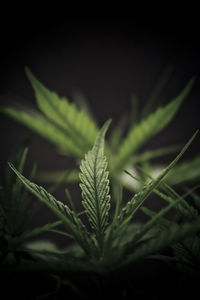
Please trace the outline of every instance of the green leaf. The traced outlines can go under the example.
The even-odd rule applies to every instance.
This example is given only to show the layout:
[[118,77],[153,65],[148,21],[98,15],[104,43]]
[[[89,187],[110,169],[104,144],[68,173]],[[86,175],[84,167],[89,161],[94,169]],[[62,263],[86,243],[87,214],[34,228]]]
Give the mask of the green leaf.
[[[176,225],[175,221],[170,220],[166,218],[163,216],[159,216],[159,218],[157,218],[157,222],[156,226],[158,231],[162,231],[166,229],[172,225],[172,223],[175,227]],[[156,216],[156,212],[144,206],[142,206],[141,209],[142,212],[151,218],[157,217]]]
[[126,115],[122,115],[120,118],[119,122],[116,125],[112,131],[111,134],[109,142],[110,149],[111,149],[113,153],[116,153],[116,151],[118,148],[121,142],[124,132],[126,128],[128,119]]
[[74,239],[74,237],[68,233],[65,232],[60,230],[53,229],[49,229],[48,231],[61,235],[71,239]]
[[160,102],[160,95],[170,78],[172,74],[173,70],[172,66],[171,65],[167,65],[163,71],[157,82],[152,91],[150,96],[146,102],[146,103],[142,111],[142,115],[141,118],[143,119],[147,117],[148,115],[156,105],[159,100],[159,104]]
[[66,133],[66,138],[70,140],[78,149],[83,151],[83,154],[90,149],[94,142],[98,132],[97,126],[91,118],[82,111],[78,110],[74,103],[70,103],[66,98],[61,98],[55,93],[49,90],[42,84],[37,80],[28,68],[26,68],[26,73],[28,77],[35,92],[36,97],[38,106],[45,116],[62,129]]
[[178,243],[173,246],[174,254],[174,256],[180,260],[181,261],[187,262],[192,264],[192,265],[194,269],[196,264],[197,268],[199,267],[200,261],[200,240],[198,235],[196,234],[197,235],[193,235],[186,238],[182,241]]
[[43,226],[38,227],[33,229],[34,230],[27,231],[22,234],[18,237],[14,238],[12,241],[12,245],[20,244],[29,239],[31,239],[40,234],[44,232],[49,231],[54,228],[63,223],[61,222],[63,221],[57,221],[55,222],[46,224]]
[[133,153],[153,136],[162,130],[173,118],[181,105],[183,101],[187,96],[192,87],[194,82],[194,78],[192,78],[177,98],[164,107],[160,107],[153,113],[130,130],[127,136],[121,145],[118,151],[115,162],[114,166],[114,170],[121,170],[128,165],[132,157]]
[[77,241],[85,251],[87,254],[90,249],[90,242],[87,231],[81,220],[77,217],[76,213],[75,213],[69,209],[69,207],[65,205],[61,202],[57,200],[43,188],[31,182],[18,172],[15,168],[10,162],[9,164],[10,168],[13,170],[18,177],[29,190],[31,192],[42,202],[46,204],[63,222],[71,232]]
[[[186,221],[193,220],[198,214],[198,212],[193,206],[189,205],[187,201],[183,198],[185,198],[189,195],[192,195],[192,192],[199,188],[199,185],[197,185],[192,188],[187,190],[187,191],[184,195],[180,196],[173,188],[166,183],[167,180],[176,166],[175,165],[168,175],[168,176],[165,181],[165,182],[162,183],[160,188],[167,194],[168,194],[168,196],[160,192],[159,190],[155,189],[154,188],[154,193],[156,194],[169,203],[173,203],[177,200],[175,199],[181,199],[180,205],[179,203],[177,206],[177,212],[178,210],[180,214],[185,220]],[[146,172],[142,169],[140,168],[143,173],[150,179],[152,179],[152,176],[151,176]],[[126,171],[133,179],[137,179],[133,175]]]
[[177,199],[177,200],[172,203],[171,203],[167,206],[163,208],[157,213],[155,213],[149,221],[141,227],[141,229],[137,232],[136,233],[131,242],[131,243],[135,243],[137,241],[150,229],[157,223],[157,221],[166,214],[167,214],[167,212],[177,205],[181,200],[182,199]]
[[[174,202],[175,200],[172,198],[180,198],[181,200],[180,204],[177,206],[177,210],[181,216],[185,221],[191,221],[198,216],[198,210],[197,210],[187,202],[184,198],[185,198],[189,195],[191,195],[193,191],[199,187],[200,186],[195,186],[191,189],[187,191],[184,195],[180,196],[175,190],[164,182],[163,186],[161,187],[165,190],[170,194],[173,196],[164,198],[163,199],[170,203]],[[162,194],[159,191],[155,190],[153,191],[158,195]]]
[[[0,200],[2,208],[6,217],[6,222],[5,227],[10,236],[15,236],[20,235],[23,231],[27,216],[27,208],[30,203],[27,197],[27,191],[24,189],[22,189],[21,181],[19,180],[9,168],[7,168],[6,171],[5,181],[0,194],[1,199]],[[21,146],[12,155],[12,160],[16,162],[17,167],[22,173],[28,152],[28,148],[22,149]]]
[[122,264],[124,266],[134,262],[140,259],[142,259],[150,255],[159,251],[168,246],[170,246],[182,240],[186,237],[199,231],[200,229],[200,217],[197,217],[193,222],[187,223],[180,226],[176,225],[178,224],[174,224],[168,227],[168,229],[162,231],[158,237],[153,239],[141,246],[132,254],[127,257]]
[[181,148],[181,147],[177,145],[172,145],[174,146],[168,146],[152,150],[145,151],[144,153],[138,155],[134,155],[131,160],[131,164],[142,163],[146,162],[153,159],[173,153],[178,152]]
[[9,107],[4,107],[0,109],[4,113],[18,121],[41,136],[57,146],[57,147],[70,155],[77,157],[82,157],[82,150],[81,150],[75,146],[73,142],[66,136],[66,133],[40,113],[35,110],[31,110],[27,108],[23,108],[23,110],[21,110]]
[[129,222],[135,213],[143,203],[153,191],[155,189],[156,189],[161,182],[178,161],[187,149],[197,135],[198,131],[190,138],[190,139],[177,156],[170,164],[160,175],[157,179],[151,181],[148,185],[143,187],[142,191],[141,191],[134,196],[125,206],[122,210],[119,216],[118,215],[119,228],[124,226],[125,224]]
[[[20,180],[17,178],[16,182],[13,188],[13,197],[15,200],[20,199],[20,203],[22,199],[21,186],[22,188]],[[23,171],[24,166],[27,156],[28,152],[28,148],[25,148],[22,155],[21,160],[20,159],[19,164],[18,170],[21,174]]]
[[86,210],[90,223],[96,235],[99,246],[102,244],[102,241],[107,224],[108,220],[108,214],[110,206],[109,184],[107,166],[106,158],[104,155],[104,137],[110,123],[109,119],[102,128],[91,151],[88,152],[85,157],[85,160],[82,160],[80,168],[81,169],[80,178],[81,182],[80,186],[82,191],[83,205]]
[[28,252],[34,256],[39,257],[44,259],[49,260],[49,255],[54,254],[58,254],[58,255],[54,257],[57,257],[57,259],[59,254],[62,254],[62,252],[60,249],[59,250],[55,244],[47,240],[42,240],[38,241],[34,241],[26,243],[26,248],[24,249],[25,251],[28,250]]
[[197,181],[200,179],[200,155],[199,155],[194,158],[188,161],[182,163],[176,166],[172,171],[166,181],[169,185],[176,185],[184,183],[192,182]]

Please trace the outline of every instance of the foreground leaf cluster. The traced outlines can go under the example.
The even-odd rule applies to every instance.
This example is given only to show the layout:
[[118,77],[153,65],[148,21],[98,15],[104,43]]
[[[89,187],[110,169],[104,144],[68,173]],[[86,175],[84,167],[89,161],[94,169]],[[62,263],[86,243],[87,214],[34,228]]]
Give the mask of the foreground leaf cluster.
[[[86,228],[81,219],[75,211],[56,199],[43,188],[33,183],[27,179],[11,164],[9,164],[12,169],[30,192],[32,192],[38,199],[49,207],[62,222],[65,226],[69,235],[75,240],[83,252],[79,259],[79,263],[83,268],[99,272],[109,272],[127,265],[156,252],[167,246],[179,241],[179,240],[192,233],[199,231],[200,227],[199,217],[195,218],[189,223],[187,222],[181,227],[176,224],[165,229],[159,234],[153,232],[150,239],[145,237],[149,231],[153,228],[157,221],[165,215],[171,208],[176,206],[181,200],[181,198],[174,200],[172,199],[169,204],[151,218],[148,222],[132,233],[131,238],[125,238],[129,227],[134,216],[138,209],[142,206],[144,202],[161,183],[165,177],[181,157],[193,140],[197,133],[195,133],[175,159],[169,165],[155,180],[153,180],[139,192],[135,194],[131,200],[121,207],[120,203],[115,204],[115,214],[109,225],[109,213],[111,202],[111,198],[109,192],[109,182],[106,158],[104,155],[104,136],[108,128],[110,121],[108,121],[102,128],[91,151],[86,154],[85,158],[81,163],[81,169],[80,178],[81,182],[80,187],[82,191],[82,203],[91,226],[90,231]],[[171,198],[163,192],[159,195],[165,199]],[[142,244],[139,243],[143,240]]]
[[[137,152],[143,144],[167,126],[173,118],[191,89],[194,79],[191,79],[181,93],[166,106],[158,107],[154,112],[144,109],[141,119],[132,121],[124,138],[121,126],[114,129],[109,140],[104,140],[111,121],[110,119],[99,129],[94,119],[65,98],[61,98],[55,93],[50,91],[39,82],[28,69],[25,70],[35,91],[39,111],[24,107],[20,110],[13,107],[3,107],[2,111],[25,125],[57,146],[62,152],[75,158],[80,168],[62,172],[46,174],[46,181],[57,181],[51,190],[47,190],[33,182],[38,179],[35,165],[28,179],[23,175],[23,171],[28,149],[18,152],[16,158],[9,162],[9,170],[5,184],[1,185],[0,194],[1,199],[0,208],[0,257],[2,264],[2,270],[11,271],[47,272],[57,280],[72,274],[87,273],[90,279],[95,275],[105,278],[111,274],[126,270],[136,263],[146,259],[161,260],[179,272],[189,273],[192,278],[199,278],[200,272],[200,217],[199,213],[200,203],[199,196],[194,191],[196,187],[182,195],[176,192],[172,186],[188,182],[198,182],[200,173],[199,164],[199,156],[188,162],[178,163],[183,155],[198,134],[198,131],[193,135],[170,164],[160,170],[158,176],[153,176],[154,169],[150,163],[151,159],[177,151],[177,147],[172,146],[138,154]],[[53,192],[61,182],[80,181],[82,211],[76,211],[75,202],[66,189],[66,195],[70,205],[58,200],[53,196]],[[40,226],[31,230],[26,230],[26,225],[42,204],[46,205],[54,214],[58,221]],[[34,239],[45,232],[61,235],[67,242],[72,241],[68,248],[60,249],[53,243]],[[152,194],[156,194],[159,200],[164,201],[165,205],[158,211],[151,210],[145,205]],[[148,218],[146,222],[142,223],[135,222],[137,211],[142,211]],[[128,188],[133,194],[129,201],[123,199],[123,187]],[[67,281],[67,285],[78,294],[84,297],[83,293],[72,283]],[[188,196],[193,198],[196,208],[185,200]],[[28,191],[34,195],[39,201],[31,202]],[[135,163],[140,165],[140,173],[136,175]],[[167,255],[162,252],[170,248],[172,255]],[[176,212],[169,218],[168,213]],[[140,188],[136,188],[136,181]]]
[[[97,123],[93,117],[88,113],[89,109],[85,109],[85,101],[80,109],[75,101],[71,103],[66,97],[59,97],[57,93],[51,91],[40,82],[27,67],[26,73],[34,90],[38,108],[37,110],[24,105],[7,106],[1,107],[1,111],[27,127],[53,144],[58,148],[61,153],[73,157],[78,163],[90,149],[94,143],[99,131]],[[159,106],[155,109],[152,103],[152,96],[150,98],[140,117],[137,111],[137,104],[136,97],[132,104],[132,110],[129,116],[125,116],[111,132],[110,137],[106,145],[106,152],[111,179],[113,184],[120,183],[126,188],[136,191],[138,190],[137,185],[128,185],[128,180],[124,180],[123,169],[135,168],[135,164],[149,164],[152,170],[152,175],[156,166],[152,165],[151,161],[157,157],[176,152],[180,149],[180,145],[168,146],[141,153],[139,153],[141,147],[165,128],[174,118],[190,91],[196,79],[192,78],[187,84],[180,94],[165,106]],[[198,181],[200,174],[199,163],[199,156],[186,164],[175,167],[167,179],[171,186],[192,181]],[[78,181],[78,169],[67,170],[52,172],[43,172],[38,175],[41,181],[55,182],[58,177],[62,177],[65,173],[65,181]],[[158,85],[156,94],[158,99],[160,87]],[[181,176],[183,168],[187,168],[184,176]]]

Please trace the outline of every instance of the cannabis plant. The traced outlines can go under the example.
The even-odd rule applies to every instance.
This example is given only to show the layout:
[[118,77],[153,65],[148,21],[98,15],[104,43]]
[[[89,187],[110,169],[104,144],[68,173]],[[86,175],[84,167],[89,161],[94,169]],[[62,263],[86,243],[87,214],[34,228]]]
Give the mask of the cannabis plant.
[[[34,176],[35,172],[35,166],[28,180],[22,173],[28,150],[24,150],[20,160],[9,162],[9,168],[11,180],[7,188],[3,187],[1,191],[0,222],[1,259],[2,263],[1,272],[27,273],[45,274],[48,283],[53,280],[56,289],[51,293],[48,289],[47,294],[39,297],[54,299],[62,286],[66,286],[75,294],[83,298],[97,298],[97,289],[100,297],[109,296],[104,286],[109,287],[110,296],[117,295],[126,299],[125,294],[130,290],[134,289],[134,283],[129,277],[129,271],[138,264],[146,260],[163,260],[172,263],[178,268],[187,266],[199,269],[198,257],[200,224],[200,218],[197,210],[190,206],[184,198],[192,191],[180,196],[171,185],[198,180],[200,172],[198,156],[190,163],[185,162],[177,164],[198,133],[194,134],[171,163],[155,177],[152,174],[153,168],[149,163],[152,158],[176,151],[177,147],[164,148],[137,154],[140,147],[164,128],[173,118],[192,87],[194,79],[190,80],[179,96],[165,106],[157,108],[154,112],[148,113],[148,108],[144,109],[138,122],[132,119],[131,125],[125,137],[121,127],[116,127],[105,142],[105,136],[111,122],[109,119],[100,130],[94,119],[65,98],[59,98],[57,94],[50,91],[39,82],[28,69],[25,70],[35,91],[38,106],[41,112],[25,107],[21,109],[12,107],[2,107],[2,111],[25,125],[57,146],[61,152],[75,158],[79,168],[55,174],[49,172],[45,179],[51,180],[61,174],[62,179],[57,181],[56,186],[62,182],[80,181],[81,199],[82,209],[78,212],[67,188],[66,195],[69,203],[64,203],[58,200],[49,191],[33,182],[39,178]],[[57,221],[31,230],[26,230],[24,225],[26,217],[30,218],[35,209],[31,205],[35,206],[34,201],[45,205],[56,215]],[[46,231],[62,236],[66,241],[66,248],[61,249],[50,241],[38,241],[38,235]],[[166,203],[159,211],[155,212],[144,206],[152,194],[156,194],[158,198]],[[117,274],[122,274],[121,279],[126,273],[124,285],[120,288],[115,285],[116,293],[114,293],[112,283]],[[142,223],[136,222],[136,213],[140,210],[148,216],[147,222]],[[124,199],[123,186],[130,189],[133,194],[131,200]],[[161,252],[169,248],[173,250],[173,256],[165,255]],[[136,163],[140,170],[140,176],[136,176],[131,171],[135,171]],[[28,190],[37,198],[29,203],[30,196]],[[134,182],[139,182],[139,191]],[[62,224],[62,229],[55,227]],[[144,168],[148,165],[148,173]],[[144,299],[150,299],[147,294]]]
[[[149,196],[159,185],[164,178],[183,154],[196,135],[197,133],[192,137],[172,163],[166,168],[156,180],[153,180],[138,193],[122,208],[120,196],[116,204],[113,217],[111,221],[109,215],[111,200],[109,190],[109,174],[107,168],[107,160],[104,154],[104,137],[110,121],[107,121],[100,131],[93,147],[86,155],[80,166],[80,186],[82,193],[82,202],[84,209],[84,213],[87,215],[91,229],[86,228],[77,212],[72,209],[68,206],[57,200],[43,188],[33,183],[20,174],[11,163],[9,165],[23,183],[37,198],[48,206],[64,224],[67,230],[67,235],[73,238],[82,250],[82,255],[71,268],[73,269],[77,267],[86,270],[92,270],[98,273],[106,273],[122,267],[159,250],[191,233],[200,230],[200,224],[198,217],[190,223],[187,223],[180,227],[172,226],[161,232],[161,234],[152,233],[151,238],[145,236],[155,223],[157,219],[162,217],[168,210],[177,205],[180,199],[174,201],[164,208],[149,221],[136,231],[132,233],[131,239],[125,237],[129,225],[135,213]],[[167,196],[160,192],[160,196],[165,199]],[[67,267],[69,271],[70,262],[66,261]],[[58,263],[56,267],[63,268]],[[141,240],[143,241],[140,245]]]
[[[141,116],[138,117],[136,105],[136,98],[132,99],[133,107],[130,117],[126,116],[125,121],[120,120],[119,125],[114,128],[111,133],[106,145],[106,153],[109,164],[109,169],[112,185],[117,186],[119,182],[125,187],[135,191],[142,187],[130,180],[122,170],[126,169],[135,173],[135,164],[143,165],[148,163],[153,176],[155,166],[149,163],[153,159],[177,151],[177,145],[165,147],[139,153],[140,149],[143,145],[166,127],[174,117],[192,88],[194,82],[194,78],[192,78],[178,96],[165,106],[158,106],[152,111],[154,99],[159,96],[159,92],[166,81],[162,79],[157,88],[152,95],[141,113]],[[34,109],[27,106],[22,106],[18,103],[16,107],[2,107],[1,111],[16,120],[52,143],[58,148],[60,152],[74,158],[78,166],[79,162],[90,149],[94,143],[99,131],[97,123],[91,115],[84,109],[79,109],[75,102],[71,102],[64,97],[59,97],[56,93],[51,91],[38,81],[28,68],[26,68],[26,73],[34,90],[39,110]],[[200,173],[199,164],[200,160],[199,155],[191,161],[176,166],[167,178],[168,183],[171,185],[180,184],[184,182],[194,181],[198,180]],[[58,177],[65,177],[65,181],[78,181],[78,169],[73,169],[54,172],[43,172],[40,176],[39,180],[52,181],[56,181]]]

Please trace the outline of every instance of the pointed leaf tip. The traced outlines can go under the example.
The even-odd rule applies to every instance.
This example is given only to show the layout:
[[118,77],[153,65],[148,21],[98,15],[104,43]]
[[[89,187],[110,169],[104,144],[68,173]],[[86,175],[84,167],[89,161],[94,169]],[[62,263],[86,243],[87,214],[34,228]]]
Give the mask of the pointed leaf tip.
[[[101,128],[98,135],[97,136],[96,140],[93,147],[94,148],[98,147],[98,148],[102,148],[103,151],[104,145],[104,138],[109,126],[111,122],[111,119],[110,119],[108,120],[107,120]],[[101,147],[100,146],[101,144]]]
[[11,162],[8,161],[8,165],[12,170],[14,166],[13,166]]
[[196,76],[192,76],[192,77],[189,82],[193,85],[194,84],[196,80]]
[[28,66],[26,66],[25,65],[24,70],[26,74],[28,78],[31,73],[32,75],[32,73]]
[[113,119],[108,119],[104,124],[101,129],[103,135],[105,135],[109,127],[112,120]]
[[84,160],[82,160],[80,168],[81,169],[80,178],[81,183],[80,185],[82,192],[83,205],[86,210],[86,213],[89,219],[91,226],[95,233],[100,249],[102,249],[102,245],[105,232],[106,228],[108,224],[108,214],[110,207],[110,198],[109,189],[110,191],[109,183],[106,158],[103,154],[104,150],[104,137],[107,130],[110,124],[111,120],[107,120],[100,130],[95,143],[92,149],[86,155]]
[[31,83],[35,80],[37,80],[33,73],[32,72],[29,68],[29,66],[28,68],[26,65],[25,70],[26,75]]

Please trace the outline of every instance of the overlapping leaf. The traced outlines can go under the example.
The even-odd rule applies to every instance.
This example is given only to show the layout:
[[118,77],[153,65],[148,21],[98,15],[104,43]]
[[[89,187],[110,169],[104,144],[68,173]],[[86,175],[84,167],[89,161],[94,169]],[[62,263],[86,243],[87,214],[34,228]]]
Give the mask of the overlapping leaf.
[[130,221],[133,215],[142,204],[153,191],[160,183],[163,179],[169,172],[174,166],[178,161],[187,149],[197,134],[198,130],[191,138],[183,148],[181,151],[177,156],[170,164],[160,175],[156,180],[152,180],[148,185],[143,187],[142,191],[141,191],[134,196],[126,205],[122,210],[118,218],[118,222],[122,226]]
[[10,107],[2,107],[1,111],[13,118],[56,145],[63,151],[68,153],[70,155],[81,159],[84,155],[92,146],[98,133],[97,126],[90,116],[89,116],[83,111],[77,108],[74,103],[70,103],[66,98],[60,98],[56,93],[52,92],[39,82],[27,68],[26,72],[29,79],[35,92],[37,104],[42,113],[42,114],[35,110],[24,107],[22,109],[18,109]]
[[32,110],[23,108],[23,110],[16,109],[11,107],[2,107],[1,111],[18,121],[32,130],[41,136],[54,144],[60,149],[65,152],[76,157],[81,157],[82,155],[82,150],[75,146],[74,144],[66,135],[60,128],[53,123],[40,113],[35,110]]
[[90,244],[90,242],[87,231],[85,227],[81,221],[76,215],[75,212],[71,211],[68,206],[65,205],[61,202],[57,200],[43,188],[31,182],[18,172],[15,168],[10,162],[9,165],[14,172],[15,172],[18,177],[23,183],[38,199],[46,204],[63,222],[72,233],[77,241],[78,242],[79,242],[85,251],[88,252],[90,248],[89,242]]
[[85,150],[88,151],[93,144],[97,135],[98,131],[96,125],[92,119],[82,111],[78,110],[74,103],[70,103],[66,98],[59,98],[57,94],[49,90],[36,79],[27,67],[26,69],[26,73],[30,81],[35,92],[36,97],[38,106],[48,119],[52,121],[61,128],[66,135],[73,143],[77,147],[83,151]]
[[45,224],[44,226],[40,226],[33,229],[34,230],[26,231],[18,237],[14,238],[12,241],[12,245],[16,245],[17,244],[22,243],[27,240],[32,238],[42,233],[50,230],[56,227],[61,224],[62,224],[62,221],[55,221],[57,222],[49,223]]
[[189,82],[177,98],[172,101],[164,107],[160,107],[153,113],[145,119],[140,123],[132,128],[123,142],[120,147],[117,154],[114,166],[114,170],[118,170],[118,171],[122,169],[128,165],[133,153],[142,145],[159,132],[170,122],[178,110],[183,101],[186,97],[191,89],[194,81],[194,78],[189,81]]
[[126,258],[122,264],[122,265],[126,265],[130,263],[132,263],[140,259],[157,252],[164,248],[168,246],[176,243],[188,236],[197,232],[200,230],[200,217],[197,217],[193,222],[184,224],[182,226],[176,225],[178,224],[173,224],[166,229],[161,232],[158,237],[154,238],[140,247],[133,253]]
[[199,155],[188,161],[186,161],[176,166],[172,171],[167,179],[167,183],[170,185],[175,185],[192,182],[198,181],[200,178],[200,155]]

